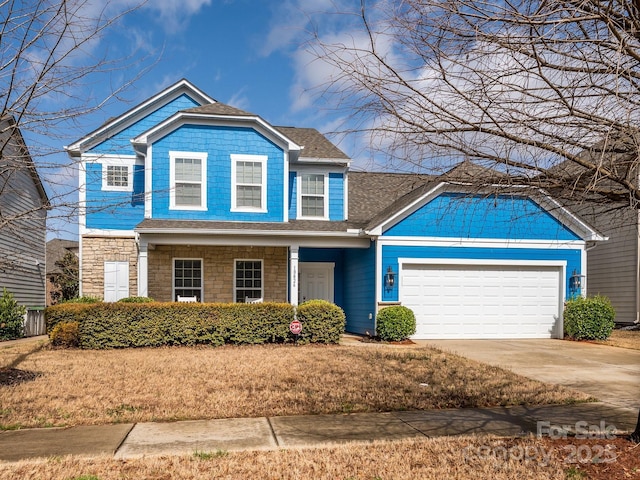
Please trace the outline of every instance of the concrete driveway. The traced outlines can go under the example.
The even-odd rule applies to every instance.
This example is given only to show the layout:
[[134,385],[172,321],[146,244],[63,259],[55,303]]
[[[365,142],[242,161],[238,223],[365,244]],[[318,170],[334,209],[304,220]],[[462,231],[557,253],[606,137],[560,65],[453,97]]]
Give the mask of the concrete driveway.
[[553,339],[533,339],[529,340],[424,340],[415,342],[424,345],[431,345],[442,350],[455,353],[471,359],[509,369],[521,375],[547,383],[558,384],[588,393],[603,402],[621,407],[637,409],[640,405],[640,351],[594,344]]

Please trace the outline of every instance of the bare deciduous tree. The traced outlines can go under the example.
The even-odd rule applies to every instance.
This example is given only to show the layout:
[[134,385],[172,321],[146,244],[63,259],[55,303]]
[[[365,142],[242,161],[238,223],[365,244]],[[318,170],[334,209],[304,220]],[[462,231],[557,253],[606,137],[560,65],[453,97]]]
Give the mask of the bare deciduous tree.
[[[74,195],[74,168],[63,150],[64,140],[84,116],[104,106],[106,102],[118,96],[145,68],[146,58],[141,58],[138,52],[110,53],[99,47],[102,37],[126,15],[140,6],[126,7],[134,2],[97,2],[93,0],[0,0],[0,239],[14,238],[11,242],[0,242],[0,268],[8,267],[14,270],[22,255],[26,258],[34,248],[42,249],[40,235],[43,228],[44,210],[51,210],[50,216],[72,219],[78,210],[77,199]],[[34,192],[27,180],[35,167],[46,182],[48,202],[33,203]],[[16,250],[15,244],[22,244],[24,252]],[[28,261],[28,268],[33,268],[33,261]]]
[[[467,159],[509,174],[501,179],[511,184],[540,187],[576,202],[584,200],[610,205],[636,207],[640,202],[640,188],[637,181],[639,152],[640,12],[636,2],[581,1],[551,2],[524,0],[509,2],[465,0],[407,0],[400,2],[362,2],[357,31],[339,41],[326,41],[318,34],[310,47],[318,60],[329,63],[335,72],[323,89],[326,94],[339,96],[340,106],[352,113],[350,131],[367,132],[373,145],[381,149],[398,167],[443,171],[456,160]],[[477,178],[476,183],[495,183],[495,178]]]
[[[615,213],[636,223],[640,198],[640,4],[636,1],[560,1],[518,0],[511,2],[484,0],[443,0],[363,1],[348,34],[316,35],[309,47],[316,60],[328,64],[333,72],[321,92],[349,113],[348,131],[368,135],[371,148],[380,150],[388,168],[412,169],[442,173],[459,160],[468,160],[491,169],[478,170],[462,180],[484,191],[498,184],[501,191],[510,186],[542,188],[561,200],[594,208],[590,211]],[[640,418],[632,438],[640,442]]]

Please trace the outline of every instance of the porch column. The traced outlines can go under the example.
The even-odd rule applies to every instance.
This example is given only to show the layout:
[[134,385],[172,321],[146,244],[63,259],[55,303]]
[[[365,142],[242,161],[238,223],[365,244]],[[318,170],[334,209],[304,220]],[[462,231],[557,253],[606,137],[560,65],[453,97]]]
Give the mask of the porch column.
[[148,245],[146,241],[140,239],[138,247],[138,283],[138,290],[137,295],[143,297],[148,297]]
[[298,267],[299,259],[299,246],[295,245],[291,245],[289,249],[289,262],[290,282],[289,281],[290,288],[290,303],[295,306],[297,306],[299,302],[298,294],[299,286],[298,284],[299,280],[299,265]]

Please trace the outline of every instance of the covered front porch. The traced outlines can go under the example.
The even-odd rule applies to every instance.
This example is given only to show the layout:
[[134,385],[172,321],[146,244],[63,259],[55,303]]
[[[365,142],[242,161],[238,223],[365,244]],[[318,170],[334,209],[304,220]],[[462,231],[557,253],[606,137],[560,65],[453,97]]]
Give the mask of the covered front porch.
[[178,297],[193,297],[200,302],[210,302],[239,303],[248,301],[287,302],[297,306],[302,301],[319,298],[327,300],[344,307],[345,264],[346,250],[367,248],[371,245],[369,239],[360,237],[340,238],[333,236],[319,236],[313,237],[290,235],[285,236],[207,234],[189,235],[182,233],[138,233],[138,295],[154,298],[159,301],[178,301]]

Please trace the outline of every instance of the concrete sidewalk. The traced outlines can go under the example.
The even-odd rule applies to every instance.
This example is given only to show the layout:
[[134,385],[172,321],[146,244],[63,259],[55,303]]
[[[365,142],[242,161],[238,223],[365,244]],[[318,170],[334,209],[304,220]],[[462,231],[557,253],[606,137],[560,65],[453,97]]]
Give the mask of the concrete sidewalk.
[[12,461],[27,458],[73,455],[92,456],[100,454],[108,454],[120,459],[159,455],[187,455],[199,452],[301,448],[319,447],[350,442],[390,441],[404,439],[473,434],[490,434],[502,436],[513,436],[542,433],[559,434],[564,427],[569,435],[589,431],[593,433],[603,430],[620,436],[634,429],[637,413],[629,409],[616,408],[601,402],[563,406],[510,407],[479,409],[462,409],[352,414],[224,419],[155,423],[125,424],[63,428],[33,429],[0,432],[0,461]]

